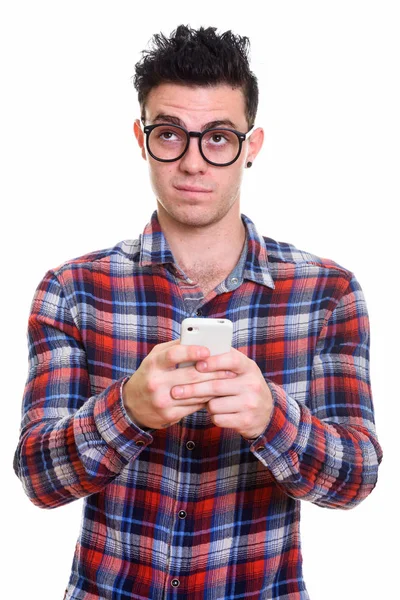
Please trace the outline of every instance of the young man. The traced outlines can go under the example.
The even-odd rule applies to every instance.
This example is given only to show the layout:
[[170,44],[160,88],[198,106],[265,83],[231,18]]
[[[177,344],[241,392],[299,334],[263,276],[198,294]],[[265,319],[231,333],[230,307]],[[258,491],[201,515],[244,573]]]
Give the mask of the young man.
[[[110,600],[182,598],[215,600],[244,598],[293,600],[309,598],[303,578],[299,534],[300,499],[331,508],[353,508],[374,489],[382,453],[375,434],[369,374],[369,325],[363,294],[353,274],[337,264],[264,237],[240,211],[240,190],[243,170],[254,162],[263,142],[263,130],[254,126],[258,99],[257,82],[247,63],[248,40],[227,32],[219,36],[214,28],[194,30],[181,26],[168,39],[155,35],[153,47],[136,66],[136,82],[142,114],[133,127],[157,200],[157,209],[140,238],[69,262],[47,274],[37,289],[29,322],[30,368],[24,401],[20,441],[15,458],[15,469],[32,501],[40,507],[55,507],[84,497],[84,515],[65,598],[83,600]],[[231,352],[210,358],[207,349],[179,344],[180,323],[188,315],[231,319],[235,327]],[[195,361],[195,367],[175,368],[183,361]]]

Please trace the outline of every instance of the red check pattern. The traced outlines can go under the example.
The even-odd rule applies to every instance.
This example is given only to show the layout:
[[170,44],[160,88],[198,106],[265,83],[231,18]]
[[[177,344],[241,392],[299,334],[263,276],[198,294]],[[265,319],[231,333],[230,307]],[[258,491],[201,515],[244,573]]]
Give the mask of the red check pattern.
[[[308,501],[324,507],[350,509],[362,501],[374,488],[382,452],[376,437],[369,374],[369,323],[363,293],[353,274],[335,263],[304,252],[291,245],[260,236],[249,218],[242,216],[247,232],[247,250],[242,271],[232,286],[229,278],[205,298],[196,284],[189,280],[176,264],[154,213],[143,234],[136,241],[125,241],[110,249],[89,254],[48,272],[39,285],[34,298],[28,327],[30,363],[23,405],[21,431],[14,466],[27,494],[35,505],[50,509],[84,497],[83,519],[66,594],[67,600],[153,600],[187,598],[193,600],[254,599],[305,600],[309,598],[303,578],[299,532],[300,500]],[[130,421],[122,403],[121,386],[156,344],[179,338],[181,321],[200,308],[206,317],[229,318],[234,322],[234,346],[257,363],[272,392],[275,407],[269,425],[256,441],[249,442],[233,431],[214,426],[205,408],[167,429],[143,431]]]

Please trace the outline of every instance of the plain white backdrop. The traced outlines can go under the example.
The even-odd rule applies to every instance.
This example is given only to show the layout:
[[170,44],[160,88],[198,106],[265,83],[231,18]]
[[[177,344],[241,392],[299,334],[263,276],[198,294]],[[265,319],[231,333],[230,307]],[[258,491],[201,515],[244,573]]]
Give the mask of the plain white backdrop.
[[202,1],[138,2],[123,0],[7,1],[0,5],[0,45],[1,243],[2,247],[1,326],[2,419],[1,434],[2,597],[9,599],[61,600],[69,578],[74,548],[79,531],[82,500],[55,510],[41,510],[30,503],[12,469],[12,458],[18,439],[22,393],[27,372],[26,324],[33,293],[44,273],[62,262],[92,250],[108,247],[123,239],[138,237],[155,207],[145,163],[141,158],[132,132],[133,121],[140,115],[132,79],[134,65],[154,32],[170,33],[179,23],[215,27],[249,36],[252,42],[251,65],[260,82],[260,105],[257,124],[265,129],[266,143],[252,169],[245,172],[241,208],[265,235],[335,260],[355,273],[365,293],[371,321],[371,372],[378,433],[384,452],[378,484],[372,495],[353,511],[334,511],[303,503],[302,532],[305,577],[312,600],[372,600],[396,597],[399,529],[398,439],[399,403],[399,291],[398,258],[400,133],[399,44],[400,16],[397,1],[279,1],[249,2]]

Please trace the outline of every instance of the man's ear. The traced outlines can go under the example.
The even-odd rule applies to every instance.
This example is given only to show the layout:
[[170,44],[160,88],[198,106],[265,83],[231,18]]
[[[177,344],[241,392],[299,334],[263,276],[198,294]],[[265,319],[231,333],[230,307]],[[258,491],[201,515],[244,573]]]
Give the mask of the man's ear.
[[249,161],[253,163],[255,158],[261,149],[264,139],[264,130],[261,128],[256,128],[249,138],[248,151],[246,160],[246,164]]
[[144,160],[147,160],[145,149],[145,143],[143,129],[142,131],[140,120],[136,119],[133,126],[134,136],[135,134],[136,139],[141,150],[141,153]]

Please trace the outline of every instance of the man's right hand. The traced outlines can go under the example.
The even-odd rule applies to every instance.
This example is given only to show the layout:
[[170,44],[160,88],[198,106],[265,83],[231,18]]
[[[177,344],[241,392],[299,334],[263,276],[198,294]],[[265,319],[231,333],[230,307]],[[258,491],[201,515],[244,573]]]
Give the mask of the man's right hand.
[[201,373],[193,366],[181,368],[176,368],[177,364],[188,361],[195,362],[208,358],[210,352],[206,347],[181,345],[179,340],[159,344],[153,348],[137,370],[123,386],[123,401],[126,411],[133,422],[141,428],[161,429],[177,423],[183,418],[203,408],[211,398],[194,398],[186,400],[185,404],[173,399],[170,392],[174,386],[219,379],[235,378],[236,374],[229,371],[221,371],[206,373]]

